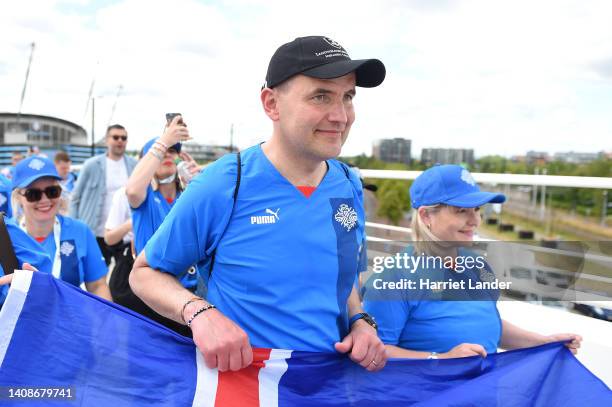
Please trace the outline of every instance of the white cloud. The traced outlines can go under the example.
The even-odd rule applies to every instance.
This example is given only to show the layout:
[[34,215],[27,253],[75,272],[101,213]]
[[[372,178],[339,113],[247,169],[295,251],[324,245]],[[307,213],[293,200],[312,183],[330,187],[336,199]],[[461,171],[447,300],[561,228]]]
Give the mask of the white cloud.
[[277,0],[204,2],[181,0],[170,3],[130,0],[102,4],[78,0],[55,2],[13,1],[0,16],[0,35],[7,40],[0,43],[0,111],[17,110],[31,41],[37,43],[24,111],[53,115],[81,123],[91,80],[96,76],[97,135],[101,135],[108,121],[118,85],[125,86],[112,121],[125,124],[130,133],[132,149],[160,132],[166,111],[182,111],[198,142],[228,143],[230,123],[235,123],[235,137],[241,148],[268,137],[271,127],[259,104],[259,91],[270,56],[280,44],[302,35],[325,34],[341,42],[354,58],[377,57],[385,62],[389,76],[380,88],[359,90],[356,102],[357,120],[343,154],[370,153],[373,139],[388,137],[411,137],[415,151],[428,146],[474,147],[477,154],[517,154],[533,149],[552,151],[612,149],[611,87],[612,34],[608,28],[612,7],[607,1],[434,1],[313,1],[301,4]]

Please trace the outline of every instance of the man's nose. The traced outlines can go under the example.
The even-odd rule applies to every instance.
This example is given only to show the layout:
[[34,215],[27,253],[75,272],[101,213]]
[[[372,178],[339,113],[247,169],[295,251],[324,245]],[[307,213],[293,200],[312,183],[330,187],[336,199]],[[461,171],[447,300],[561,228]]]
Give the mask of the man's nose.
[[348,122],[348,116],[347,107],[341,100],[340,102],[334,103],[330,110],[328,117],[331,122],[335,122],[345,124]]

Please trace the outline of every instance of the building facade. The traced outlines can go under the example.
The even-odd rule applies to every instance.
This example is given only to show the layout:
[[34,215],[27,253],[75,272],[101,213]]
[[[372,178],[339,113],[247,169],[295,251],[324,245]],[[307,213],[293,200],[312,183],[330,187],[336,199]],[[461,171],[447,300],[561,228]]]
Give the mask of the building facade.
[[[34,146],[38,147],[43,154],[52,157],[57,150],[66,150],[71,156],[73,163],[77,164],[81,163],[92,155],[92,149],[88,141],[87,131],[81,126],[66,120],[49,116],[30,114],[20,114],[5,112],[0,112],[0,166],[10,165],[12,153],[18,151],[26,155],[29,149]],[[104,147],[97,146],[94,150],[94,155],[105,151]]]
[[436,164],[466,164],[470,166],[474,164],[474,149],[456,149],[434,148],[424,148],[421,153],[421,162],[429,166]]
[[584,164],[600,159],[605,159],[607,155],[603,151],[595,153],[581,152],[575,152],[571,151],[569,152],[558,152],[553,155],[553,160],[576,164]]
[[238,151],[237,149],[225,146],[218,146],[199,144],[197,143],[190,142],[182,144],[182,150],[186,152],[192,156],[196,161],[201,162],[209,162],[214,161],[223,156],[229,153]]
[[404,163],[402,164],[410,165],[411,161],[411,140],[400,138],[394,138],[392,139],[383,139],[375,141],[373,148],[373,154],[374,158],[387,162]]

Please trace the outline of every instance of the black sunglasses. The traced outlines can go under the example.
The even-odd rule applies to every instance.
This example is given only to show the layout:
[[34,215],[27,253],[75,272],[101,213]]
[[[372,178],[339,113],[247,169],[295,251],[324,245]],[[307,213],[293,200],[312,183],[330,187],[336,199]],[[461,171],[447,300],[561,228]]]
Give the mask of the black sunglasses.
[[127,142],[127,136],[123,135],[112,135],[113,140],[116,141],[121,140],[125,142],[126,140]]
[[37,202],[41,200],[43,192],[49,199],[56,199],[60,197],[62,192],[61,186],[54,185],[56,186],[48,186],[43,190],[36,188],[30,188],[26,189],[22,195],[25,197],[28,202]]

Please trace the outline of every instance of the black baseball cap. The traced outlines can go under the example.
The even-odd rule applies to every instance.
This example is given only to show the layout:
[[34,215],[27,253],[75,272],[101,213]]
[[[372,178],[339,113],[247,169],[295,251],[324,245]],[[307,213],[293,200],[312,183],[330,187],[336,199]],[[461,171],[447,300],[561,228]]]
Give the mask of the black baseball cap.
[[268,68],[264,87],[273,88],[288,79],[298,74],[320,79],[331,79],[343,76],[354,71],[356,75],[356,85],[362,87],[376,87],[383,82],[386,72],[384,65],[379,59],[352,60],[345,49],[337,42],[327,37],[321,36],[308,36],[298,38],[279,47],[271,58]]

